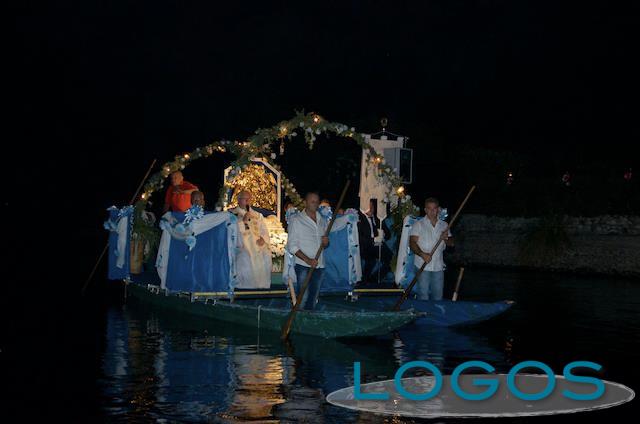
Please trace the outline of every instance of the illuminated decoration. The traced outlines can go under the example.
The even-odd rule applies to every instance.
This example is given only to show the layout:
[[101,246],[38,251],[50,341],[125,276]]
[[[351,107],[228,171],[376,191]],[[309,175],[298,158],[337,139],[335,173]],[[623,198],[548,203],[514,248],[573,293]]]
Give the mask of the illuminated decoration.
[[[145,199],[138,200],[146,204],[153,193],[163,188],[165,180],[171,172],[183,169],[193,161],[210,155],[217,152],[229,152],[236,157],[230,167],[239,171],[251,164],[251,157],[271,158],[273,144],[282,143],[282,152],[284,148],[284,142],[290,141],[300,133],[311,149],[318,134],[331,134],[348,138],[356,142],[363,150],[366,157],[369,161],[377,153],[373,146],[367,141],[364,134],[355,132],[355,128],[339,123],[329,122],[316,113],[305,114],[299,111],[293,118],[287,121],[283,121],[273,127],[259,129],[245,141],[232,141],[226,140],[216,141],[185,154],[177,156],[171,161],[163,164],[161,171],[151,176],[144,187],[144,192],[148,194]],[[396,191],[402,184],[399,178],[390,166],[382,161],[375,164],[376,176],[389,194],[390,200],[397,196]],[[285,176],[281,174],[281,182],[286,194],[296,207],[302,207],[303,200],[293,185]],[[223,186],[219,193],[218,208],[222,208],[226,190]],[[276,164],[269,162],[271,166],[281,172],[280,167]],[[286,134],[282,133],[282,128],[287,128]]]
[[514,181],[514,177],[512,172],[509,171],[507,174],[507,178],[506,183],[508,185],[512,185]]
[[252,205],[256,207],[272,211],[277,213],[279,211],[278,192],[278,182],[276,179],[280,180],[280,173],[274,169],[269,172],[265,162],[256,159],[256,163],[247,166],[238,173],[233,173],[232,167],[225,170],[225,185],[231,198],[225,202],[224,209],[229,209],[237,206],[237,196],[241,191],[246,190],[252,193]]
[[568,170],[563,174],[562,179],[562,183],[567,187],[569,187],[571,184],[571,176]]
[[[260,163],[276,176],[276,198],[277,206],[265,208],[276,211],[277,217],[267,217],[269,233],[272,238],[271,249],[274,269],[282,268],[282,257],[283,247],[286,243],[286,234],[280,222],[282,191],[288,197],[295,208],[301,209],[304,201],[293,184],[282,172],[281,167],[271,161],[277,157],[274,151],[279,146],[280,154],[284,154],[285,144],[300,134],[311,150],[317,135],[331,135],[342,137],[349,142],[355,141],[362,150],[362,163],[366,163],[366,172],[375,176],[370,183],[380,192],[381,206],[378,211],[385,211],[384,205],[390,205],[394,228],[400,226],[405,216],[419,212],[410,197],[406,195],[401,178],[397,175],[393,168],[382,159],[381,152],[376,150],[369,135],[356,132],[355,128],[339,123],[331,122],[314,113],[297,112],[292,119],[278,123],[272,127],[258,129],[248,139],[240,141],[222,140],[209,143],[190,152],[176,155],[173,160],[163,164],[159,171],[149,177],[144,186],[143,194],[135,205],[143,211],[151,200],[153,194],[163,188],[165,181],[172,172],[185,169],[192,161],[208,157],[216,153],[229,153],[235,158],[225,172],[225,177],[234,178],[241,175],[246,168],[250,169],[248,175],[258,179],[265,186],[266,181],[253,173],[251,166]],[[220,211],[232,201],[235,202],[234,196],[228,197],[230,185],[224,184],[219,191],[215,210]],[[256,205],[273,204],[271,194],[262,196],[257,189],[262,186],[251,186]]]

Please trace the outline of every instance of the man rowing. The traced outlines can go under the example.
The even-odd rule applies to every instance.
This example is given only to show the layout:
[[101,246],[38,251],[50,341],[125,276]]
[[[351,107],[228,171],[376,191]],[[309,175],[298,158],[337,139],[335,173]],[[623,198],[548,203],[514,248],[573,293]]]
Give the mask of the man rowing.
[[[446,222],[439,218],[440,210],[439,202],[436,198],[430,197],[425,200],[425,218],[416,222],[411,228],[409,245],[414,254],[414,263],[416,274],[425,261],[427,265],[421,274],[415,287],[419,300],[441,300],[443,296],[444,272],[443,252],[446,246],[453,246],[453,238]],[[440,243],[434,254],[430,255],[431,250],[441,239],[445,243]]]
[[318,210],[320,199],[317,192],[308,192],[305,197],[305,209],[300,213],[293,215],[290,219],[288,229],[288,238],[287,249],[295,258],[296,287],[295,289],[297,296],[300,292],[304,281],[311,268],[315,268],[308,286],[302,299],[298,299],[302,309],[311,310],[315,308],[320,291],[324,266],[324,253],[316,261],[315,256],[320,246],[328,247],[329,241],[328,237],[324,236],[328,225],[327,220],[321,216]]

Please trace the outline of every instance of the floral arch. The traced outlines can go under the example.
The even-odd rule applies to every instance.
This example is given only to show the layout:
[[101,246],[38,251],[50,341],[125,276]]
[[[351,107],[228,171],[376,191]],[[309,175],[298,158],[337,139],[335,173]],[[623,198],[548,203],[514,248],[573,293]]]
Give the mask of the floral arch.
[[[231,163],[231,172],[237,174],[250,165],[252,158],[262,158],[281,173],[282,183],[286,196],[299,208],[304,201],[291,182],[284,174],[280,166],[272,161],[279,155],[283,155],[286,143],[298,135],[303,135],[310,150],[312,149],[317,135],[331,134],[351,139],[364,149],[368,161],[374,164],[380,182],[387,187],[387,202],[395,203],[398,199],[403,200],[397,204],[408,204],[409,196],[405,196],[401,180],[394,172],[390,165],[385,164],[383,156],[377,153],[371,144],[367,142],[363,134],[357,133],[353,127],[328,121],[316,113],[297,112],[292,119],[283,121],[272,127],[259,129],[245,141],[232,141],[226,140],[216,141],[185,154],[175,156],[174,160],[163,164],[162,169],[149,178],[136,205],[145,207],[153,193],[163,188],[164,182],[172,172],[185,169],[192,161],[210,156],[216,153],[229,152],[237,158]],[[216,209],[221,209],[227,186],[220,188]]]

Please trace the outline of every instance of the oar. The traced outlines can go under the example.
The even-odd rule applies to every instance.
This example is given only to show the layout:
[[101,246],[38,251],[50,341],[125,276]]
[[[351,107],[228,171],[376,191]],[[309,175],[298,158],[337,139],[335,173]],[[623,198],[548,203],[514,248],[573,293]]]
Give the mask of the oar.
[[296,299],[295,288],[294,288],[292,283],[291,278],[287,277],[287,282],[291,299],[292,305],[292,306],[296,304]]
[[[281,337],[284,341],[287,339],[296,316],[297,311],[298,311],[304,295],[306,291],[315,268],[313,265],[307,274],[305,279],[297,296],[297,301],[293,306],[288,318],[282,329]],[[339,210],[341,207],[348,188],[350,184],[350,180],[348,180],[345,185],[341,194],[335,210]],[[334,213],[323,236],[328,237],[337,215],[337,213]],[[324,247],[321,243],[314,258],[317,262],[324,248]]]
[[[95,273],[108,249],[109,243],[107,241],[92,270],[88,278],[85,282],[80,293],[84,296],[86,289],[93,278]],[[156,162],[154,158],[152,162],[136,190],[129,203],[129,205],[132,205],[137,197],[139,192],[143,186],[148,177]]]
[[[407,288],[403,292],[400,298],[393,307],[391,311],[398,311],[404,302],[405,302],[426,266],[428,262],[424,262],[416,274]],[[477,186],[473,185],[469,191],[461,204],[450,222],[447,229],[451,229],[459,214],[463,208],[473,192]],[[430,252],[431,257],[435,253],[440,244],[444,240],[439,239]]]
[[452,298],[452,301],[457,301],[459,288],[461,283],[462,278],[464,273],[464,267],[461,267],[459,273],[456,283],[454,291]]

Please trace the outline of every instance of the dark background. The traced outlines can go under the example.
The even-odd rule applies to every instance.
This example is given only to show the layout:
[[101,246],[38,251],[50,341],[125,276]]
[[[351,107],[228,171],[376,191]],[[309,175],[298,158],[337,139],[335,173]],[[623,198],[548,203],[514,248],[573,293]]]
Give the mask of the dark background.
[[[415,149],[415,183],[409,190],[419,200],[431,193],[453,205],[474,182],[482,187],[470,210],[501,215],[540,214],[559,199],[549,196],[561,188],[560,176],[569,170],[578,206],[567,211],[573,214],[626,213],[639,211],[638,201],[623,201],[637,191],[637,183],[625,184],[623,172],[634,165],[633,147],[640,134],[638,122],[637,10],[625,2],[435,1],[241,2],[207,2],[197,5],[184,2],[57,2],[45,6],[34,2],[16,3],[14,58],[7,64],[13,74],[6,87],[11,94],[9,123],[18,127],[9,144],[16,152],[8,160],[18,166],[19,190],[26,184],[71,206],[81,200],[84,206],[83,222],[89,232],[99,226],[105,206],[126,203],[153,157],[161,162],[217,139],[242,139],[260,127],[269,126],[293,116],[295,110],[317,111],[328,119],[352,125],[364,132],[379,131],[381,117],[389,117],[389,130],[410,137],[409,147]],[[357,161],[357,153],[329,149],[329,154],[301,155],[310,172],[290,176],[303,190],[318,164],[331,164],[337,156]],[[213,192],[223,164],[211,163],[209,171]],[[506,172],[515,172],[515,186],[506,188]],[[317,187],[331,196],[340,187]]]
[[[541,215],[551,210],[578,215],[640,212],[637,176],[630,182],[622,180],[625,169],[639,170],[634,148],[640,135],[637,49],[639,12],[632,2],[588,1],[444,1],[188,2],[72,1],[60,0],[46,4],[33,1],[13,2],[13,32],[5,57],[5,164],[9,164],[3,212],[11,237],[5,240],[7,303],[9,330],[2,351],[10,352],[14,336],[27,335],[27,347],[35,353],[88,342],[59,331],[95,304],[77,304],[80,289],[107,237],[102,228],[106,206],[126,204],[153,157],[163,163],[175,155],[219,139],[243,139],[255,130],[294,116],[294,110],[314,111],[367,133],[380,130],[380,117],[389,118],[388,130],[410,137],[409,146],[414,149],[414,183],[408,190],[418,202],[433,194],[453,209],[472,183],[480,186],[467,211],[501,215]],[[317,188],[334,198],[348,173],[357,171],[359,151],[338,141],[318,142],[312,156],[301,142],[287,150],[285,169],[299,189]],[[187,178],[206,187],[211,204],[226,160],[212,158],[187,169]],[[88,297],[101,298],[103,268]],[[36,367],[30,377],[45,378],[52,368]],[[560,180],[565,170],[572,174],[572,187],[563,187]],[[506,172],[514,172],[515,184],[506,186]],[[72,359],[65,355],[63,367],[73,367]],[[20,388],[29,393],[29,382]]]

